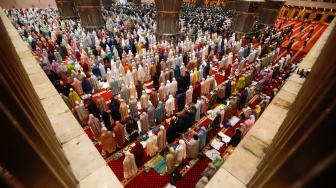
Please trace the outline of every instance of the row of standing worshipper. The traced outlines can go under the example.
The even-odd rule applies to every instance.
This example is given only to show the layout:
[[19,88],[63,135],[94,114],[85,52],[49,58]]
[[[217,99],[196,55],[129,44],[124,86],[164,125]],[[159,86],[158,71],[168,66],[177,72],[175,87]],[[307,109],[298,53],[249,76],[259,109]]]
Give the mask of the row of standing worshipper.
[[[207,168],[202,172],[202,176],[198,182],[197,181],[196,187],[204,187],[213,176],[215,173],[227,159],[234,149],[239,143],[242,138],[244,137],[254,124],[256,120],[255,114],[256,113],[252,114],[248,117],[246,117],[244,123],[241,123],[239,128],[237,128],[233,136],[232,136],[222,157],[219,155],[210,163],[209,163]],[[231,113],[231,116],[234,114],[235,109],[237,109],[244,104],[243,99],[240,94],[235,94],[237,95],[232,95],[230,101],[229,105],[225,108],[222,107],[217,113],[217,115],[214,121],[218,121],[218,123],[223,123],[229,119],[227,118],[231,118],[230,116],[228,117],[228,113]],[[225,125],[226,129],[228,126]],[[246,88],[244,94],[247,90]],[[229,82],[231,81],[227,81],[227,83]]]
[[[70,39],[65,42],[68,42],[70,40],[71,41],[71,37],[74,37],[76,35],[71,35],[67,36],[70,37]],[[82,45],[78,45],[78,39],[74,39],[76,42],[77,40],[77,46],[81,46]],[[122,53],[119,53],[119,57],[120,55]],[[83,44],[82,41],[81,44]],[[85,50],[87,49],[85,48],[84,48]],[[74,52],[74,50],[72,51]],[[98,32],[98,34],[99,34],[99,33]],[[78,35],[78,34],[77,33],[77,35]],[[91,38],[92,38],[92,37],[91,36]],[[89,41],[90,41],[90,40],[89,39]],[[92,43],[93,45],[93,42]],[[98,51],[98,53],[99,53],[99,52]],[[74,54],[75,53],[73,53],[73,54]],[[117,53],[117,55],[118,55],[118,54]],[[64,57],[63,56],[63,58],[64,58]]]
[[[232,136],[230,141],[226,149],[222,155],[223,156],[217,155],[216,158],[210,163],[208,163],[208,165],[206,169],[202,172],[201,177],[195,186],[195,188],[204,188],[209,181],[214,175],[216,172],[224,163],[230,156],[240,141],[241,139],[242,132],[244,129],[245,125],[242,123],[239,128],[237,128],[234,135]],[[237,141],[238,139],[238,143]]]
[[[173,115],[172,121],[167,132],[167,141],[166,138],[166,132],[164,127],[160,125],[160,130],[157,136],[154,135],[149,132],[149,137],[146,141],[146,148],[145,153],[150,156],[155,155],[157,151],[166,147],[166,142],[170,143],[169,137],[172,133],[172,129],[177,122],[173,122],[177,119]],[[184,141],[180,140],[178,145],[174,151],[171,147],[169,153],[166,157],[167,165],[166,163],[167,169],[167,173],[172,173],[175,168],[180,165],[182,161],[186,156],[186,145]],[[135,166],[140,167],[144,162],[143,160],[144,156],[144,151],[142,146],[137,140],[134,148],[139,148],[134,153],[135,159],[130,163],[128,155],[131,155],[125,153],[126,157],[123,163],[124,167],[124,177],[127,178],[135,175],[135,171],[128,176],[130,170],[129,165],[133,166],[135,169]],[[189,142],[188,147],[189,147],[188,152],[188,157],[193,158],[197,157],[199,149],[197,148],[203,148],[205,144],[206,136],[204,127],[200,132],[194,136],[195,141]],[[191,113],[195,114],[196,108],[195,110],[194,106]],[[199,143],[197,135],[201,138]],[[134,163],[137,165],[130,165]],[[190,119],[187,116],[186,119]],[[185,123],[181,123],[182,126]],[[191,120],[192,122],[195,120]]]
[[[174,151],[170,150],[170,151],[172,154],[167,156],[167,161],[172,157],[170,156],[174,156],[175,151],[176,153],[176,158],[173,160],[175,165],[178,165],[178,161],[179,161],[184,158],[184,154],[183,156],[185,145],[184,147],[183,144],[180,144],[178,148]],[[167,167],[172,163],[167,162]],[[189,154],[192,150],[188,150],[189,152],[188,152],[188,157],[189,155]],[[124,166],[125,165],[129,163],[124,162]],[[206,172],[208,173],[204,173],[207,174],[211,174],[210,172]],[[129,157],[127,156],[127,162]],[[129,176],[125,176],[125,178],[127,177]],[[171,168],[174,169],[176,168]],[[126,154],[128,155],[130,154]],[[126,167],[125,169],[127,169]]]
[[[229,149],[222,159],[219,155],[212,163],[209,163],[208,167],[203,171],[202,176],[203,176],[197,184],[196,187],[199,186],[203,185],[213,176],[215,172],[223,163],[226,159],[228,155],[228,152],[232,153],[231,147],[233,147],[231,145],[235,146],[237,145],[237,141],[234,140],[238,139],[238,143],[242,137],[242,136],[246,135],[247,131],[251,128],[255,121],[255,119],[254,115],[251,115],[242,125],[241,123],[240,129],[237,129],[235,134],[232,138],[229,144],[228,143]],[[166,157],[167,162],[166,166],[167,166],[168,173],[173,171],[180,163],[181,159],[183,160],[186,156],[186,152],[185,150],[186,146],[183,140],[180,140],[177,148],[176,151],[171,148],[169,149],[169,153]],[[189,148],[188,153],[188,157],[192,157],[192,155],[195,155],[195,150],[194,147],[198,146],[198,136],[197,135],[193,135],[193,139],[189,142],[188,146]],[[197,143],[197,144],[194,144],[194,142]],[[199,153],[197,152],[196,152],[197,155]]]
[[[196,105],[194,105],[190,111],[186,111],[183,117],[179,117],[177,121],[177,119],[174,115],[167,131],[167,141],[168,143],[173,141],[179,136],[175,136],[179,133],[177,132],[182,132],[186,130],[188,127],[183,128],[181,125],[189,125],[198,120],[200,111],[202,105],[202,101],[198,100]],[[186,147],[183,140],[180,140],[179,145],[175,152],[171,147],[170,152],[167,156],[167,165],[168,173],[170,173],[174,170],[176,166],[178,166],[185,157],[185,149]],[[206,136],[205,132],[205,128],[202,128],[199,134],[201,137],[201,141],[200,143],[196,142],[197,138],[195,138],[195,142],[198,144],[191,144],[194,142],[190,142],[190,147],[194,147],[199,146],[196,148],[203,148],[205,144],[205,136]],[[194,149],[190,149],[187,155],[193,158],[198,156],[198,149],[196,149],[197,151],[195,155]],[[180,100],[182,101],[182,105],[178,105],[183,107],[184,107],[183,102],[185,100]],[[176,129],[182,129],[182,131],[178,130]],[[197,107],[195,106],[199,106],[199,110]],[[198,105],[201,104],[200,106]]]
[[80,93],[80,92],[79,91],[79,93]]
[[[276,81],[280,81],[284,82],[295,69],[296,69],[297,65],[300,61],[296,63],[292,64],[292,69],[290,73],[284,74],[284,69],[289,66],[292,62],[291,61],[292,58],[288,53],[286,57],[282,57],[279,61],[272,66],[266,67],[261,72],[261,73],[263,77],[258,83],[256,86],[257,91],[261,91],[265,88],[266,88],[271,84],[272,80]],[[270,96],[262,95],[261,96],[259,100],[261,102],[255,107],[256,113],[256,119],[258,119],[278,92],[278,88],[274,88],[269,95]],[[281,76],[282,76],[282,80],[276,80]]]
[[[124,178],[128,178],[133,176],[137,173],[130,173],[130,165],[134,166],[133,170],[140,167],[144,164],[144,158],[145,152],[149,156],[153,156],[159,151],[167,147],[167,143],[166,138],[166,132],[165,127],[161,125],[157,136],[150,132],[149,133],[149,137],[146,141],[146,149],[143,148],[139,141],[135,141],[135,146],[131,149],[134,153],[135,159],[130,162],[127,155],[130,155],[125,153],[127,158],[123,161],[124,173]],[[169,153],[165,156],[166,162],[167,173],[170,174],[174,171],[176,167],[178,167],[187,156],[187,147],[185,141],[181,139],[178,144],[175,150],[173,147],[169,147]],[[189,142],[188,147],[189,147],[188,152],[188,157],[194,158],[198,156],[199,147],[201,143],[199,141],[196,133],[194,136],[195,141]],[[199,132],[202,142],[205,141],[205,133],[203,129]]]
[[[76,35],[78,37],[80,36],[80,32],[77,31],[81,28],[79,26],[78,29],[76,26],[76,23],[73,23],[69,22],[72,24],[68,24],[72,27],[70,28],[75,27],[76,27],[77,29],[78,30],[75,30],[74,34],[71,34],[70,36],[71,38],[71,35]],[[58,28],[56,27],[61,27],[63,29],[65,28],[66,24],[63,23],[59,24],[59,22],[56,22],[56,25],[55,22],[52,28],[53,29]],[[119,16],[116,21],[118,22],[118,20]],[[88,38],[90,38],[89,36]],[[119,55],[120,57],[120,54]]]
[[[100,75],[99,72],[97,76],[98,76],[105,75],[101,72],[103,72],[102,69],[104,68],[100,68]],[[74,72],[71,70],[72,74],[72,77],[76,76],[76,73],[72,73]],[[72,64],[70,63],[68,63],[68,66]],[[103,66],[101,64],[98,66]],[[94,73],[97,71],[93,71]],[[79,93],[81,93],[80,90]],[[78,52],[77,50],[76,52]],[[103,77],[105,76],[101,76]],[[83,50],[82,51],[83,53]],[[84,54],[84,56],[85,56],[85,55]],[[106,67],[105,66],[105,68],[106,68]],[[68,69],[68,71],[69,71],[69,70]],[[117,75],[118,75],[118,74],[117,73]],[[142,73],[142,75],[143,75],[143,74]]]
[[[179,125],[181,125],[181,120],[184,124],[188,124],[182,121],[186,120],[184,119],[188,119],[190,118],[185,118],[185,116],[189,116],[189,111],[186,111],[185,115],[181,116],[177,116],[178,118],[173,117],[169,126],[167,133],[167,138],[168,142],[174,140],[179,137],[177,133],[178,131]],[[229,103],[227,108],[223,109],[222,109],[224,113],[220,113],[223,115],[223,119],[230,119],[233,115],[235,111],[235,108],[237,108],[237,104],[239,99],[236,95],[232,100],[233,101]],[[218,157],[214,162],[213,164],[218,165],[214,168],[211,167],[213,165],[209,165],[210,169],[206,169],[203,175],[209,176],[209,178],[211,178],[215,171],[210,171],[213,169],[218,169],[221,165],[223,161],[222,157]],[[191,134],[194,138],[189,142],[188,147],[192,148],[195,147],[193,142],[198,143],[197,140],[198,140],[197,135]],[[199,150],[203,148],[205,146],[206,138],[207,137],[203,138],[202,137],[203,140],[199,146]],[[194,149],[190,150],[191,154],[190,155],[194,157],[198,157],[198,151],[195,155]],[[202,127],[200,132],[200,135],[205,134],[206,131],[204,127]],[[175,153],[174,152],[174,149],[173,151],[171,147],[170,150],[170,154]],[[192,110],[196,109],[193,105]],[[191,116],[193,119],[193,113],[192,111]],[[176,169],[174,168],[167,168],[170,169]],[[189,153],[188,151],[188,155],[189,157]]]
[[[237,81],[236,88],[235,92],[239,91],[247,85],[249,85],[255,76],[259,73],[263,66],[259,59],[258,59],[254,62],[244,61],[244,59],[240,62],[239,63],[237,59],[235,63],[231,64],[227,63],[229,64],[223,63],[228,60],[224,59],[225,61],[220,63],[220,66],[223,66],[224,72],[224,79],[226,80],[230,77],[228,76],[239,78]],[[269,82],[273,75],[273,79],[274,78],[278,76],[280,70],[280,66],[283,67],[285,61],[281,59],[281,61],[270,69],[272,71],[266,71],[271,73],[265,73],[261,72],[263,76],[266,80],[266,75]],[[259,92],[264,88],[263,79],[260,79],[262,80],[258,82],[256,91]],[[286,63],[290,62],[290,56],[285,59],[289,62]],[[235,85],[235,80],[234,80],[232,85]],[[280,52],[277,50],[276,55]],[[244,67],[248,64],[250,64],[246,67]],[[225,69],[226,64],[227,68]],[[271,74],[274,72],[274,75]],[[270,61],[273,62],[274,60]],[[241,73],[243,72],[244,74]]]
[[[285,40],[286,31],[280,28],[277,29],[277,28],[273,26],[271,27],[267,27],[264,32],[261,33],[260,31],[256,32],[255,36],[252,38],[256,38],[258,43],[264,44],[267,48],[269,47],[273,50],[281,46],[281,45]],[[264,53],[260,55],[263,56]],[[267,53],[266,51],[265,53]]]
[[[228,77],[228,80],[225,78],[225,82],[218,87],[218,93],[213,93],[210,99],[209,106],[213,106],[216,102],[215,103],[216,97],[219,103],[228,97],[231,93],[236,93],[235,99],[237,96],[238,104],[234,101],[235,105],[234,110],[240,110],[244,107],[246,103],[251,97],[251,93],[257,92],[257,93],[263,90],[265,85],[264,83],[267,77],[268,80],[267,85],[269,85],[270,81],[268,78],[272,78],[272,73],[277,74],[277,71],[273,71],[274,67],[270,68],[271,71],[265,70],[261,71],[261,75],[264,77],[257,83],[256,87],[251,87],[253,88],[245,87],[243,94],[238,93],[237,92],[246,86],[249,86],[253,79],[260,71],[261,66],[259,61],[256,61],[247,66],[240,71],[233,72],[230,63],[225,71],[225,77],[231,75],[237,76],[235,77]],[[227,119],[222,117],[220,122],[224,124]],[[224,111],[220,110],[222,111],[217,112],[223,116],[225,115]],[[238,79],[236,84],[236,77]]]
[[198,7],[193,4],[184,3],[181,8],[180,18],[180,27],[183,28],[189,32],[187,33],[193,34],[197,33],[197,30],[200,29],[203,31],[209,31],[212,33],[222,33],[226,31],[228,31],[229,25],[224,21],[231,19],[232,15],[227,13],[227,11],[221,7],[211,6],[206,6]]
[[[128,79],[124,79],[126,80],[127,83],[131,83],[132,81],[132,76],[134,80],[134,72],[133,70],[133,75],[127,75],[130,74],[128,70],[128,73],[126,76],[126,78],[128,77]],[[192,72],[190,79],[192,83],[192,77],[197,78],[198,76],[198,72],[195,68],[195,73]],[[108,70],[106,76],[108,79],[108,81],[111,77],[112,74],[108,67],[107,69]],[[78,77],[78,75],[72,69],[72,73],[71,77]],[[141,65],[140,67],[139,72],[143,72],[142,73],[137,75],[145,75],[143,71],[144,70],[140,70],[141,69]],[[121,81],[122,82],[125,80],[122,78],[120,78],[119,81],[119,86]],[[110,83],[111,87],[113,85],[112,80]],[[113,93],[117,93],[118,95],[118,89]],[[202,69],[203,65],[201,65],[200,68],[201,71]],[[78,93],[82,93],[79,89]],[[81,76],[85,78],[83,79],[86,80],[85,77],[86,76]],[[98,88],[96,86],[95,92]],[[208,64],[204,66],[207,67]],[[100,71],[102,72],[106,73],[104,71]],[[154,78],[154,83],[156,82]],[[195,81],[198,79],[193,79]],[[206,70],[210,70],[208,69],[203,69]],[[137,77],[140,78],[141,80],[141,77]],[[105,69],[103,68],[102,68],[103,70]],[[208,74],[208,72],[205,73]],[[195,76],[195,77],[193,76],[194,74]],[[200,79],[201,77],[201,76],[199,77]],[[117,73],[116,76],[118,75]],[[169,79],[169,74],[168,77]],[[113,80],[113,75],[112,77]],[[162,77],[161,75],[160,78]],[[174,82],[174,77],[173,80]],[[199,72],[201,73],[203,72]],[[167,77],[166,75],[165,77]],[[194,81],[193,83],[195,83]],[[119,87],[120,90],[120,86]]]
[[[172,117],[171,123],[167,132],[167,141],[166,138],[166,132],[164,127],[160,125],[160,130],[157,136],[153,135],[154,134],[149,133],[149,137],[146,141],[146,149],[145,151],[147,155],[151,156],[155,155],[158,150],[166,147],[167,142],[173,142],[170,139],[172,134],[176,131],[176,127],[177,123],[175,116]],[[166,158],[167,173],[172,173],[176,167],[180,165],[182,161],[186,156],[186,145],[184,141],[180,140],[178,145],[175,150],[170,147],[169,153]],[[197,142],[198,138],[196,138],[197,143],[190,142],[189,146],[190,146],[188,154],[189,157],[194,158],[198,156],[199,147],[203,148],[205,144],[205,136],[206,136],[204,127],[198,134],[199,134],[201,138],[201,142]],[[137,168],[144,164],[143,160],[144,152],[141,144],[137,141],[135,147],[140,148],[137,152],[134,153],[135,157],[135,161],[132,162],[137,164]],[[195,105],[191,111],[192,116],[190,116],[192,120],[190,121],[193,123],[197,117]],[[127,162],[123,161],[124,167],[124,171],[127,175],[129,171],[128,167],[130,164],[127,158]],[[191,120],[188,116],[188,111],[184,116],[185,120]],[[190,124],[186,122],[181,123],[183,120],[181,117],[180,121],[180,125]],[[131,174],[133,175],[123,177],[127,178],[132,176],[136,174],[135,173]],[[163,104],[160,101],[159,103]],[[173,129],[175,126],[175,130]]]
[[[214,169],[210,167],[212,166],[210,164],[208,170],[206,169],[208,174],[211,174],[211,169]],[[183,148],[183,146],[180,147]],[[182,150],[183,150],[183,149],[182,148]]]

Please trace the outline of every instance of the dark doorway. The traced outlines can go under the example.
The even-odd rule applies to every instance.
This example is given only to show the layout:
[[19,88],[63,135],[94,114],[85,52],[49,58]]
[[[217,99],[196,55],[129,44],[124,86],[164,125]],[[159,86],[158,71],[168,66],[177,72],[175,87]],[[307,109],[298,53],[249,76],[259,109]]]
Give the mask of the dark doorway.
[[310,13],[306,13],[305,15],[305,19],[308,19],[310,15]]
[[296,16],[297,16],[299,12],[297,11],[295,12],[294,13],[292,18],[296,18]]
[[322,14],[317,14],[314,19],[316,21],[320,21],[320,20],[322,16]]
[[287,11],[286,9],[283,15],[285,17],[286,17],[288,13],[288,9]]
[[326,18],[325,22],[329,23],[336,17],[334,15],[330,15]]

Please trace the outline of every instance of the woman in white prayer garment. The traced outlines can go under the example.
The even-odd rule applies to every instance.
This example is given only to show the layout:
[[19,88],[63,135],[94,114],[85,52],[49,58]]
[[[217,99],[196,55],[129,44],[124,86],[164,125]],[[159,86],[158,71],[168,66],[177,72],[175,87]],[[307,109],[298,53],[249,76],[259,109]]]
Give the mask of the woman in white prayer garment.
[[179,144],[176,149],[176,157],[175,166],[179,166],[186,157],[186,146],[185,142],[181,139],[180,141],[179,139]]

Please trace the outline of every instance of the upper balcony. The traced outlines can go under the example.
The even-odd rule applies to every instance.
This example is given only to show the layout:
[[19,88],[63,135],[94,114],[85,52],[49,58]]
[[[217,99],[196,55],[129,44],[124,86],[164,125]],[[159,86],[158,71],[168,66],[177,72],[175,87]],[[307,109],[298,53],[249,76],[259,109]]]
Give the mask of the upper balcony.
[[301,0],[287,0],[285,4],[285,5],[299,7],[309,7],[319,9],[336,9],[336,0],[314,0],[310,1],[310,0],[305,1]]

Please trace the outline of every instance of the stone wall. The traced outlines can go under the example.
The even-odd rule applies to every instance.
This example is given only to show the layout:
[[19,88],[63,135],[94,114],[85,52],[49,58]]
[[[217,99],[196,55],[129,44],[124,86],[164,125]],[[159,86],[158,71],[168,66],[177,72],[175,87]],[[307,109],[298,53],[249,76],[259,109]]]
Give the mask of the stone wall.
[[55,0],[1,0],[0,3],[0,7],[2,7],[4,9],[21,8],[28,8],[37,7],[41,8],[56,7],[56,5]]
[[[21,38],[18,33],[0,7],[0,18],[4,23],[6,30],[1,32],[7,32],[14,46],[19,59],[29,78],[28,82],[30,82],[33,87],[44,110],[45,114],[49,120],[54,133],[59,143],[55,143],[56,145],[60,145],[68,161],[73,173],[78,181],[80,187],[115,187],[113,188],[123,187],[115,175],[95,147],[66,105],[36,60],[31,53],[26,44]],[[49,121],[48,124],[44,127],[49,129]]]

